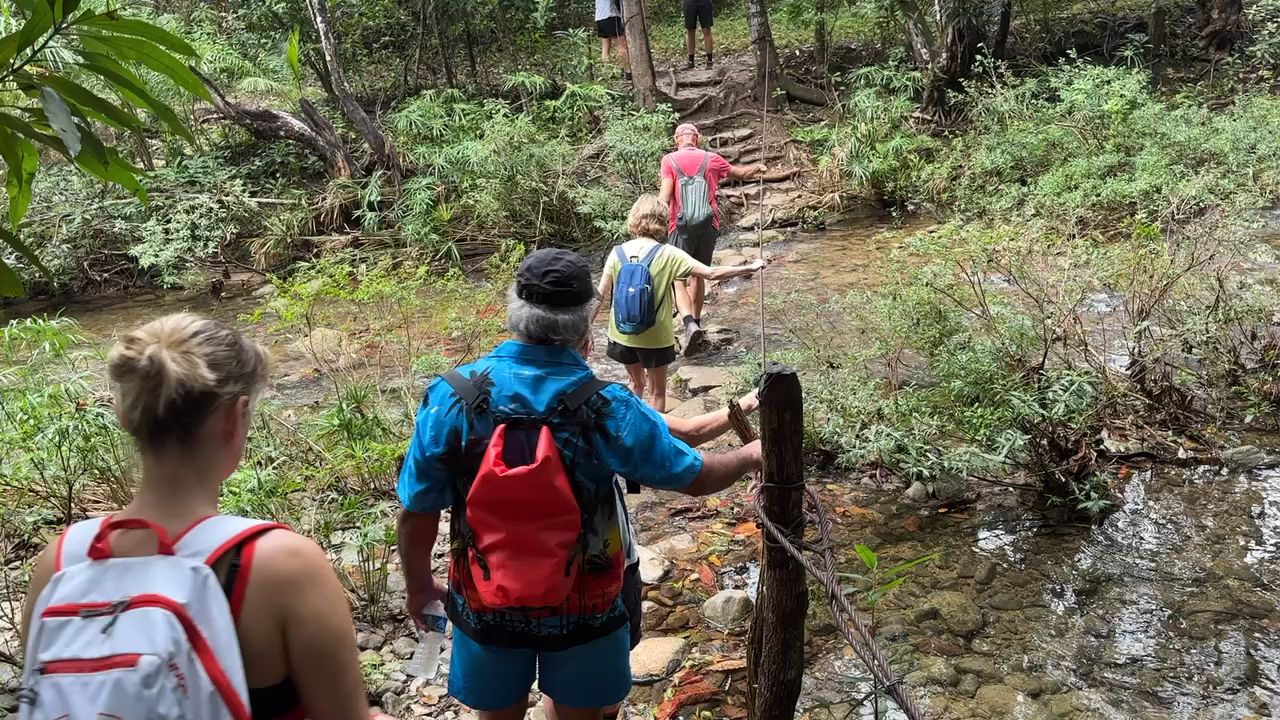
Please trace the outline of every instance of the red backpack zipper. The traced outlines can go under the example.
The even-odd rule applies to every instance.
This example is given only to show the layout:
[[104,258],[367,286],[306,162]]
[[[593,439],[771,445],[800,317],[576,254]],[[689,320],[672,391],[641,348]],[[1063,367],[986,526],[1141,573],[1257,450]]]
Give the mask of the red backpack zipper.
[[134,653],[132,654],[121,654],[93,659],[75,659],[51,661],[40,665],[38,672],[43,675],[86,674],[136,668],[143,655]]

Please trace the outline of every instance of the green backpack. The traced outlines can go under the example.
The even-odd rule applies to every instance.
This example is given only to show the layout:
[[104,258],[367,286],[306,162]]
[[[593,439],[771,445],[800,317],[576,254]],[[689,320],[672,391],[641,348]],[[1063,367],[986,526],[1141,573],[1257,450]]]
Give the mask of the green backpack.
[[677,217],[676,226],[681,237],[690,240],[699,240],[710,237],[714,234],[715,222],[715,214],[711,205],[710,188],[704,176],[709,163],[710,153],[704,152],[703,159],[697,172],[692,176],[685,175],[677,161],[673,158],[671,162],[678,179],[678,189],[681,209]]

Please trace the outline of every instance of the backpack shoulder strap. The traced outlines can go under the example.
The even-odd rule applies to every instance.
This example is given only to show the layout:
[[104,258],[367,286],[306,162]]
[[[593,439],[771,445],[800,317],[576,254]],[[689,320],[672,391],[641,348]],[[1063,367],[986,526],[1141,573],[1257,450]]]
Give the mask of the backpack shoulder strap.
[[695,177],[704,178],[705,174],[709,164],[709,159],[711,155],[710,151],[703,151],[703,157]]
[[668,160],[673,168],[679,180],[680,179],[685,179],[690,177],[684,173],[675,157],[675,153],[668,156]]
[[661,243],[655,243],[647,252],[641,261],[646,267],[650,266],[662,250],[663,246]]
[[273,522],[228,515],[215,515],[198,523],[183,534],[175,543],[175,550],[178,555],[207,564],[213,564],[227,552],[253,538],[275,529],[289,529],[285,525]]
[[576,411],[591,398],[613,383],[601,380],[593,375],[569,393],[562,398],[560,402],[564,410],[571,412]]
[[55,572],[88,561],[89,548],[102,525],[110,519],[107,517],[89,519],[75,523],[64,530],[57,540],[55,566]]
[[619,261],[620,265],[627,265],[630,261],[624,250],[623,245],[618,245],[615,250],[615,253]]
[[464,376],[455,369],[447,371],[439,376],[449,385],[457,397],[470,407],[474,411],[480,411],[484,396],[472,380]]

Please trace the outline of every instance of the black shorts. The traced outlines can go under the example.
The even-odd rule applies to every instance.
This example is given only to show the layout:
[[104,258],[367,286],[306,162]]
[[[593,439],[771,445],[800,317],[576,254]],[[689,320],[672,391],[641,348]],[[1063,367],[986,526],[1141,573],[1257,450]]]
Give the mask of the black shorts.
[[628,615],[630,626],[630,646],[633,650],[639,643],[643,634],[642,587],[638,562],[627,567],[624,574],[621,596]]
[[671,232],[668,239],[668,244],[683,250],[695,260],[709,266],[713,265],[713,257],[718,237],[714,234],[697,240],[691,240],[681,235],[678,229]]
[[620,37],[624,35],[624,29],[623,22],[621,17],[614,16],[596,22],[597,30],[599,37],[608,39]]
[[713,12],[713,0],[684,0],[684,14],[685,26],[687,30],[695,30],[700,24],[703,29],[711,29],[714,23]]
[[649,369],[664,367],[674,362],[676,355],[674,345],[663,348],[654,349],[629,347],[610,340],[607,347],[607,357],[625,365],[641,364],[644,368]]

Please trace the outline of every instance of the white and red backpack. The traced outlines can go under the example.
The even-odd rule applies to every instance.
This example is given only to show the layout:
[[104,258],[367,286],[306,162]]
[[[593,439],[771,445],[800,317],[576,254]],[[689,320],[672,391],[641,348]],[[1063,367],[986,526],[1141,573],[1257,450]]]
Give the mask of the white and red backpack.
[[[57,542],[57,571],[37,600],[29,633],[20,699],[19,720],[118,720],[124,718],[212,720],[250,720],[248,693],[232,606],[243,598],[243,582],[236,586],[235,597],[229,598],[211,567],[226,552],[267,531],[282,525],[220,514],[199,522],[171,541],[164,529],[143,519],[92,519],[70,526]],[[157,537],[157,555],[115,558],[109,541],[112,532],[124,529],[151,529]]]

